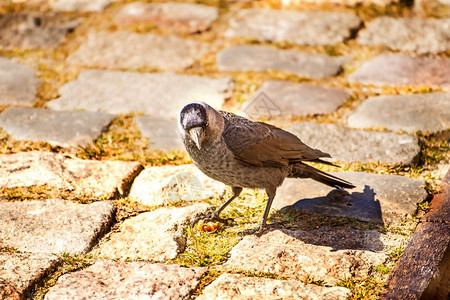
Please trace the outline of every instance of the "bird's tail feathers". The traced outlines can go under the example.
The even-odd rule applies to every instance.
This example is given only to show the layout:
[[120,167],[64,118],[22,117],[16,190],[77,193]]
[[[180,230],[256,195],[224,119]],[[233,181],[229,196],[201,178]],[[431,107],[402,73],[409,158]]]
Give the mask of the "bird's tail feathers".
[[301,178],[310,178],[314,180],[335,188],[343,189],[344,188],[350,189],[355,187],[353,184],[345,180],[339,178],[328,173],[324,172],[306,164],[298,164],[292,167],[289,173],[288,177]]

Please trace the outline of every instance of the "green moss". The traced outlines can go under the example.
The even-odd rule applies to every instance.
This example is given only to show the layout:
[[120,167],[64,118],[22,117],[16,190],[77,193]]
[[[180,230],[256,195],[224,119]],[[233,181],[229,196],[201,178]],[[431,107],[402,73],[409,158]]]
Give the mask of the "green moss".
[[0,245],[0,252],[3,252],[14,253],[18,251],[17,248],[13,247]]
[[239,240],[239,236],[234,232],[218,230],[218,231],[211,233],[203,232],[191,227],[188,227],[184,230],[187,237],[187,246],[186,250],[170,263],[176,263],[185,266],[200,266],[204,267],[217,265],[224,262],[229,252],[235,244],[237,244]]
[[348,288],[352,292],[352,296],[348,299],[354,300],[359,299],[378,299],[379,295],[383,292],[386,286],[385,281],[381,279],[369,276],[369,277],[359,280],[353,278],[343,279],[339,281],[336,285]]
[[366,222],[351,218],[309,214],[298,210],[281,209],[273,214],[270,219],[274,222],[278,223],[283,228],[290,229],[311,230],[323,227],[349,227],[360,230],[383,230],[384,226],[381,224]]
[[133,119],[136,114],[119,115],[112,123],[106,132],[102,133],[90,146],[79,149],[76,155],[80,158],[85,159],[108,160],[138,161],[146,165],[150,165],[155,166],[168,164],[177,165],[191,162],[185,152],[177,151],[164,152],[152,149],[150,147],[147,139],[142,136]]

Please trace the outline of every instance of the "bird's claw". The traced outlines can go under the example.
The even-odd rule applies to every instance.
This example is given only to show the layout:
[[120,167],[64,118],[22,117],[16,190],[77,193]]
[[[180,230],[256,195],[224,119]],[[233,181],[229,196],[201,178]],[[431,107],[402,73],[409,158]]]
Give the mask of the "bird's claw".
[[244,230],[241,233],[244,235],[255,235],[259,237],[263,234],[265,228],[266,227],[260,224],[256,227]]
[[217,215],[213,213],[211,215],[207,216],[203,213],[200,213],[195,217],[191,224],[191,227],[193,227],[201,220],[203,220],[204,223],[211,222],[217,222],[222,223],[226,225],[229,225],[234,222],[234,219],[230,218],[221,218]]

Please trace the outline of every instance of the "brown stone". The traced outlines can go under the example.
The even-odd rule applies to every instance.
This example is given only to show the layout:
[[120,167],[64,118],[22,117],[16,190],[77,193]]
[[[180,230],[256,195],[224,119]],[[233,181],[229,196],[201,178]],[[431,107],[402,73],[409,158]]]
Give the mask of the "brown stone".
[[43,201],[5,202],[0,202],[0,240],[3,245],[14,247],[21,251],[25,251],[37,253],[65,253],[78,254],[85,253],[91,248],[98,238],[104,234],[110,227],[116,209],[113,203],[109,201],[100,201],[88,204],[82,204],[60,199],[52,199]]
[[189,226],[195,215],[206,210],[210,206],[206,204],[197,204],[192,206],[182,207],[160,208],[151,212],[147,212],[126,220],[121,224],[117,232],[113,232],[103,240],[94,252],[103,257],[125,260],[126,259],[143,259],[163,262],[176,257],[179,253],[183,252],[186,246],[186,237],[183,231],[183,227]]
[[351,96],[348,92],[336,88],[316,86],[308,84],[303,84],[284,81],[278,81],[273,80],[265,82],[243,105],[241,110],[251,119],[265,118],[269,119],[280,116],[284,117],[303,116],[329,113],[334,111],[347,100]]
[[167,71],[173,71],[182,70],[190,66],[198,59],[208,51],[208,44],[191,39],[183,39],[174,35],[167,36],[151,34],[141,34],[124,31],[117,31],[115,32],[94,32],[90,34],[85,42],[73,53],[67,58],[67,62],[74,65],[102,68],[111,69],[117,68],[124,69],[136,69],[144,67],[157,69]]
[[33,284],[37,283],[49,271],[56,265],[59,260],[57,256],[52,254],[36,253],[1,252],[0,253],[0,299],[13,300],[25,299],[25,293],[30,290]]
[[217,110],[221,108],[226,98],[230,97],[234,86],[232,78],[212,78],[193,75],[166,73],[145,73],[98,70],[84,70],[77,79],[66,84],[59,89],[60,97],[47,103],[47,107],[56,110],[81,110],[105,112],[115,114],[125,114],[139,112],[151,116],[172,119],[176,122],[180,109],[189,102],[203,100]]
[[361,23],[361,19],[352,13],[348,13],[319,11],[304,11],[284,10],[262,9],[242,9],[229,20],[230,27],[225,34],[228,37],[240,37],[250,39],[255,39],[261,41],[268,41],[276,43],[283,42],[288,42],[303,45],[332,45],[344,41],[350,37],[353,31],[359,28]]
[[38,82],[34,70],[27,66],[2,57],[0,57],[0,105],[7,105],[30,106],[34,103]]
[[361,250],[344,249],[336,250],[331,247],[303,242],[301,238],[301,231],[297,235],[296,231],[286,230],[273,230],[259,237],[253,236],[247,236],[242,240],[231,250],[229,259],[223,266],[225,270],[235,272],[268,273],[287,278],[299,280],[303,280],[308,277],[315,280],[323,280],[327,284],[334,284],[341,279],[348,278],[360,279],[365,278],[373,267],[383,262],[386,258],[385,254]]
[[432,200],[430,210],[423,218],[424,221],[433,222],[442,222],[450,224],[450,172],[449,170],[444,178],[443,178],[441,186],[442,188],[442,194],[436,194]]
[[317,79],[329,77],[335,75],[340,72],[343,64],[348,58],[342,56],[336,57],[331,57],[327,55],[319,54],[313,54],[292,50],[282,50],[271,47],[263,46],[257,46],[243,45],[229,48],[222,51],[217,54],[217,64],[220,71],[265,71],[270,69],[293,73],[299,76]]
[[171,166],[151,167],[147,168],[140,173],[134,181],[129,196],[130,198],[145,205],[151,206],[160,205],[169,205],[181,200],[190,201],[195,201],[223,195],[228,188],[223,184],[208,177],[199,170],[198,168],[192,165]]
[[359,32],[357,41],[362,44],[367,45],[384,45],[394,50],[406,51],[420,53],[435,53],[444,52],[450,49],[450,18],[444,19],[439,19],[429,18],[425,19],[417,18],[398,18],[382,16],[377,18],[366,25],[365,29]]
[[107,161],[98,161],[75,159],[69,158],[60,154],[45,152],[31,151],[33,152],[21,152],[13,154],[6,154],[0,155],[0,187],[4,187],[9,188],[48,185],[64,191],[71,191],[74,195],[86,197],[99,198],[114,198],[122,195],[126,195],[130,186],[132,181],[143,168],[139,162]]
[[347,122],[350,127],[359,128],[386,128],[393,131],[404,131],[413,133],[417,131],[428,132],[432,133],[437,132],[444,131],[450,128],[450,93],[440,93],[406,94],[408,95],[389,95],[373,97],[367,99],[349,116]]
[[232,274],[226,273],[221,275],[214,281],[204,289],[201,295],[196,299],[200,300],[219,299],[223,300],[230,299],[313,299],[344,300],[351,296],[351,290],[341,287],[328,287],[311,284],[307,285],[295,280],[276,280],[268,278],[250,277],[240,274]]
[[[446,299],[450,290],[450,278],[449,274],[450,266],[450,224],[444,223],[435,223],[427,222],[419,225],[398,261],[389,275],[387,292],[379,299]],[[431,286],[431,289],[426,289]]]
[[145,262],[128,262],[100,261],[83,270],[66,274],[60,277],[56,285],[49,290],[44,299],[48,300],[71,299],[77,298],[78,299],[188,299],[192,294],[206,270],[207,269],[198,267],[187,268],[176,265],[157,264],[153,264]]
[[115,22],[119,25],[142,24],[151,24],[160,27],[183,33],[192,33],[204,31],[210,28],[212,24],[218,17],[218,10],[216,7],[186,3],[178,3],[174,2],[162,3],[151,3],[135,2],[129,4],[122,8],[115,18]]
[[347,77],[350,82],[357,82],[365,84],[396,86],[430,86],[434,88],[442,88],[450,91],[450,59],[446,58],[422,57],[415,57],[399,54],[382,54],[377,56],[365,63],[358,69]]
[[78,26],[79,21],[63,21],[55,15],[35,13],[26,14],[22,13],[15,13],[11,14],[0,14],[0,50],[12,50],[17,48],[28,49],[40,49],[38,48],[50,49],[58,47],[65,38],[66,34],[74,30]]

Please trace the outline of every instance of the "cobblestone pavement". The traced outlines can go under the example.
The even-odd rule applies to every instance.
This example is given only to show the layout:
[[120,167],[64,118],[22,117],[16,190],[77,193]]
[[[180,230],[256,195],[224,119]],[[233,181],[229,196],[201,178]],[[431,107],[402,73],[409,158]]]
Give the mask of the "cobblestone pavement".
[[[403,1],[371,0],[213,1],[157,2],[122,0],[9,0],[0,2],[0,299],[307,299],[374,299],[384,292],[387,276],[405,247],[449,168],[450,112],[450,2],[441,0],[417,1],[408,6]],[[275,224],[260,237],[240,235],[241,230],[255,226],[263,211],[265,196],[261,191],[246,190],[224,213],[236,221],[209,233],[189,226],[196,213],[207,212],[224,200],[229,192],[227,187],[206,177],[190,163],[178,136],[176,121],[179,108],[191,101],[205,101],[215,107],[280,126],[299,136],[308,144],[332,155],[332,161],[342,166],[322,168],[356,184],[349,194],[308,180],[287,179],[279,190],[270,221]]]

